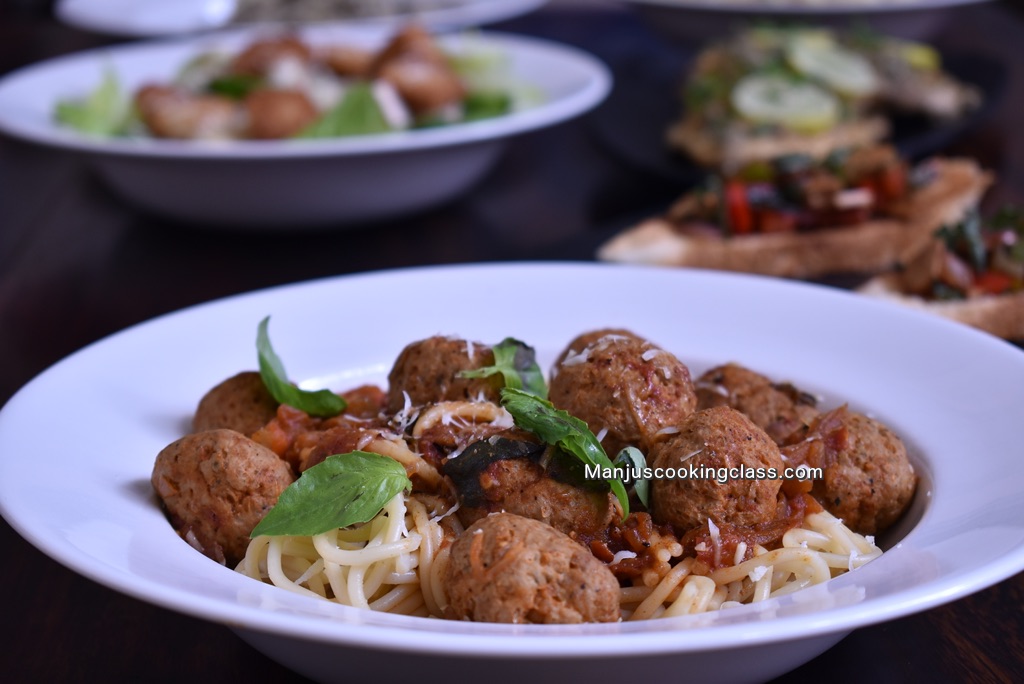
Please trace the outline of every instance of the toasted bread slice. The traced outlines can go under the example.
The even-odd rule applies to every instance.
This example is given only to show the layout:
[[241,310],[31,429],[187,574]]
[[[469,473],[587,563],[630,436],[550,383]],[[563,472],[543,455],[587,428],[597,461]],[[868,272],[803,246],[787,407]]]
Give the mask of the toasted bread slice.
[[669,128],[667,139],[670,146],[686,154],[703,167],[732,171],[754,162],[766,161],[789,155],[805,155],[821,160],[836,150],[862,146],[878,143],[890,133],[888,121],[876,115],[838,124],[820,133],[799,133],[781,130],[766,134],[755,134],[751,125],[740,122],[732,123],[719,133],[711,132],[706,125],[695,119],[685,119]]
[[893,301],[912,308],[925,311],[972,326],[1004,339],[1024,340],[1024,292],[996,295],[983,295],[960,300],[931,301],[915,295],[904,294],[899,272],[876,276],[857,289],[860,293]]
[[685,234],[664,218],[652,218],[622,232],[599,248],[597,257],[605,261],[705,268],[795,278],[811,278],[840,273],[875,273],[906,261],[926,247],[938,227],[960,220],[966,210],[976,205],[993,178],[973,161],[965,159],[936,159],[934,180],[912,193],[907,220],[874,220],[852,226],[819,229],[797,233],[775,233],[734,236]]

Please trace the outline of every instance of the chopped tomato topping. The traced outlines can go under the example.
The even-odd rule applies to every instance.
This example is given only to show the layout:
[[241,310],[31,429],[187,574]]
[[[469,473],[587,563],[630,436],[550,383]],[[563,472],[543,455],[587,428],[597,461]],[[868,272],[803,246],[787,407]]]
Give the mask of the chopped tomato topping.
[[870,187],[879,201],[885,203],[900,199],[906,196],[908,191],[908,183],[906,170],[902,164],[890,164],[876,172],[870,177]]
[[724,194],[728,215],[729,224],[733,234],[747,234],[753,232],[754,228],[753,214],[747,196],[746,187],[742,182],[733,180],[726,183],[724,189]]
[[1013,283],[1012,277],[1000,271],[986,270],[975,277],[974,285],[984,293],[996,295],[1006,292],[1012,287]]

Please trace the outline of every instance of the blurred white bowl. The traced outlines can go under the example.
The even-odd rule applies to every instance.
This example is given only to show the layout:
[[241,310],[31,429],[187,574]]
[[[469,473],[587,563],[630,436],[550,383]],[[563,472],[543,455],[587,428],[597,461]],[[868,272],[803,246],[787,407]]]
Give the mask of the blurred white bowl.
[[[1024,470],[1020,465],[1020,396],[1024,381],[1024,353],[1001,340],[931,315],[830,288],[737,274],[593,264],[476,264],[362,274],[275,288],[202,305],[139,325],[92,345],[44,372],[16,394],[0,412],[0,510],[18,532],[58,562],[110,588],[169,609],[228,625],[269,656],[318,681],[427,682],[484,681],[490,684],[566,681],[618,684],[642,676],[653,681],[763,682],[811,659],[857,628],[925,610],[989,586],[1024,569]],[[286,357],[290,376],[310,387],[348,388],[367,382],[382,384],[404,345],[441,332],[490,343],[512,335],[533,345],[545,370],[576,334],[601,327],[627,327],[672,351],[695,372],[732,360],[821,395],[827,407],[844,403],[878,417],[905,440],[921,481],[912,508],[898,526],[881,537],[882,557],[820,585],[755,604],[700,615],[624,623],[577,625],[507,625],[426,619],[358,610],[254,581],[199,554],[176,534],[158,505],[149,479],[157,452],[186,431],[199,397],[217,382],[256,363],[255,326],[272,314],[275,346]],[[370,320],[404,305],[419,291],[457,307],[404,307],[401,325],[376,326],[371,334],[352,334],[352,321]],[[45,433],[46,458],[20,457],[38,451]],[[55,415],[55,399],[75,409]],[[345,316],[331,314],[339,302],[345,302]],[[502,315],[518,305],[525,315]]]
[[[105,67],[113,66],[128,93],[147,82],[168,82],[193,55],[211,49],[238,49],[260,33],[254,28],[189,39],[124,45],[61,57],[21,69],[0,80],[0,131],[36,143],[89,154],[98,173],[119,196],[144,209],[184,221],[244,229],[327,225],[338,226],[407,214],[444,203],[466,190],[492,166],[509,137],[566,121],[595,107],[609,92],[611,79],[606,66],[580,50],[538,39],[486,32],[441,37],[442,46],[455,52],[467,48],[501,52],[509,61],[512,79],[538,91],[540,102],[496,118],[441,127],[323,140],[249,141],[208,142],[134,138],[103,138],[83,135],[54,122],[54,109],[59,100],[81,96],[99,82]],[[305,29],[301,34],[313,45],[347,41],[365,45],[381,44],[390,34],[390,28],[325,26]]]
[[[240,1],[234,0],[58,0],[54,7],[55,14],[62,22],[80,29],[102,34],[130,37],[151,37],[204,31],[223,28],[233,22]],[[420,3],[422,9],[411,9],[418,5],[414,2],[396,2],[394,11],[389,11],[388,3],[378,3],[379,12],[371,16],[336,16],[331,20],[392,25],[413,20],[430,27],[454,28],[476,26],[497,22],[530,12],[545,4],[548,0],[441,0]],[[313,0],[312,4],[322,6]]]

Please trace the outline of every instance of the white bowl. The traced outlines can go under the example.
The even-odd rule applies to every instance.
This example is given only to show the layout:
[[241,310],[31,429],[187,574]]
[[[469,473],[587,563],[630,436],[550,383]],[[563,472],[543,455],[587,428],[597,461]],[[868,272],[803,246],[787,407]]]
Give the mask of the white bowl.
[[[479,676],[489,683],[539,681],[623,682],[642,670],[646,677],[718,682],[767,680],[809,660],[853,629],[931,608],[996,583],[1024,569],[1024,470],[1020,463],[1020,393],[1024,383],[1024,352],[999,340],[945,320],[825,287],[734,274],[607,265],[551,263],[429,268],[355,275],[266,290],[198,306],[128,329],[68,357],[23,387],[0,412],[0,511],[16,530],[45,553],[92,580],[159,606],[229,625],[267,655],[318,681],[381,681],[448,681]],[[271,334],[291,377],[311,386],[350,387],[365,382],[382,382],[402,346],[440,332],[493,343],[511,334],[535,346],[544,368],[579,331],[612,325],[628,327],[675,352],[696,371],[730,359],[822,394],[826,406],[844,401],[885,421],[905,440],[921,479],[914,506],[896,530],[880,540],[887,551],[878,560],[819,586],[763,603],[704,615],[635,623],[571,626],[477,624],[376,614],[294,594],[247,578],[198,554],[175,534],[156,503],[149,480],[157,451],[184,433],[200,395],[239,370],[256,368],[255,329],[263,316],[272,315]],[[38,452],[45,433],[45,458],[24,458]]]
[[[513,79],[539,90],[541,102],[496,118],[442,127],[324,140],[206,142],[94,137],[57,125],[53,115],[57,101],[79,96],[99,82],[106,64],[115,67],[124,89],[130,92],[145,82],[168,82],[188,57],[212,48],[237,49],[260,34],[256,29],[212,34],[199,38],[118,46],[58,58],[24,68],[0,80],[0,131],[29,141],[88,154],[97,172],[117,194],[138,207],[181,220],[244,229],[329,225],[339,227],[362,221],[404,215],[440,204],[464,192],[492,166],[509,137],[556,124],[584,113],[603,100],[610,88],[610,73],[601,62],[577,49],[538,39],[486,32],[442,37],[442,45],[454,52],[468,47],[499,51],[508,57]],[[392,31],[388,27],[322,27],[307,28],[301,34],[312,43],[352,42],[368,46],[381,44]]]
[[[84,30],[116,36],[151,37],[223,28],[232,21],[239,3],[234,0],[178,0],[159,2],[151,0],[58,0],[54,7],[54,13],[62,22]],[[456,28],[478,26],[504,20],[530,12],[545,4],[548,0],[450,0],[446,2],[419,3],[425,8],[417,11],[406,9],[417,3],[399,3],[394,13],[383,12],[374,16],[337,16],[337,21],[396,25],[413,19],[428,27]]]

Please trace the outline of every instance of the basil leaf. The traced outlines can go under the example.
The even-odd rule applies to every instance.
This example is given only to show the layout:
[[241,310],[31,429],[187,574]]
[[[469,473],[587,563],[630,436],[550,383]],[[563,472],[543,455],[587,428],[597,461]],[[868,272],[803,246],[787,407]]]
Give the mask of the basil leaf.
[[299,134],[299,138],[329,138],[387,132],[392,130],[373,94],[372,86],[365,82],[356,82],[349,87],[338,104]]
[[[619,452],[613,462],[617,466],[626,467],[632,469],[634,473],[643,473],[647,468],[646,460],[642,452],[638,449],[634,447],[626,447]],[[649,509],[649,490],[650,484],[649,479],[642,477],[637,477],[632,480],[634,490],[638,498],[645,507]]]
[[505,386],[525,391],[543,399],[547,398],[547,389],[543,374],[536,361],[534,348],[514,338],[508,337],[492,348],[495,358],[495,364],[478,369],[468,370],[459,372],[459,377],[474,378],[488,377],[499,373],[503,375]]
[[503,91],[489,90],[485,91],[472,91],[467,94],[463,102],[463,121],[473,121],[501,116],[511,111],[512,105],[512,98],[510,94]]
[[[512,416],[516,425],[535,434],[548,444],[554,445],[576,457],[586,465],[614,469],[614,465],[608,457],[600,443],[585,422],[554,406],[548,401],[518,389],[506,387],[501,390],[501,403]],[[619,478],[608,478],[607,481],[623,509],[623,517],[629,514],[628,496],[624,485]]]
[[208,92],[221,95],[238,100],[243,99],[262,85],[263,81],[260,77],[246,74],[225,74],[212,80],[207,87]]
[[411,488],[411,483],[402,465],[393,459],[374,453],[355,451],[350,453],[332,455],[319,464],[304,471],[300,477],[282,492],[276,504],[250,533],[251,539],[262,535],[277,536],[310,536],[372,520],[395,495]]
[[258,327],[257,346],[260,375],[269,392],[280,403],[289,405],[313,416],[328,417],[336,415],[344,411],[348,405],[345,399],[326,389],[311,391],[302,390],[289,382],[282,363],[272,348],[267,330],[269,322],[269,316],[261,321]]

